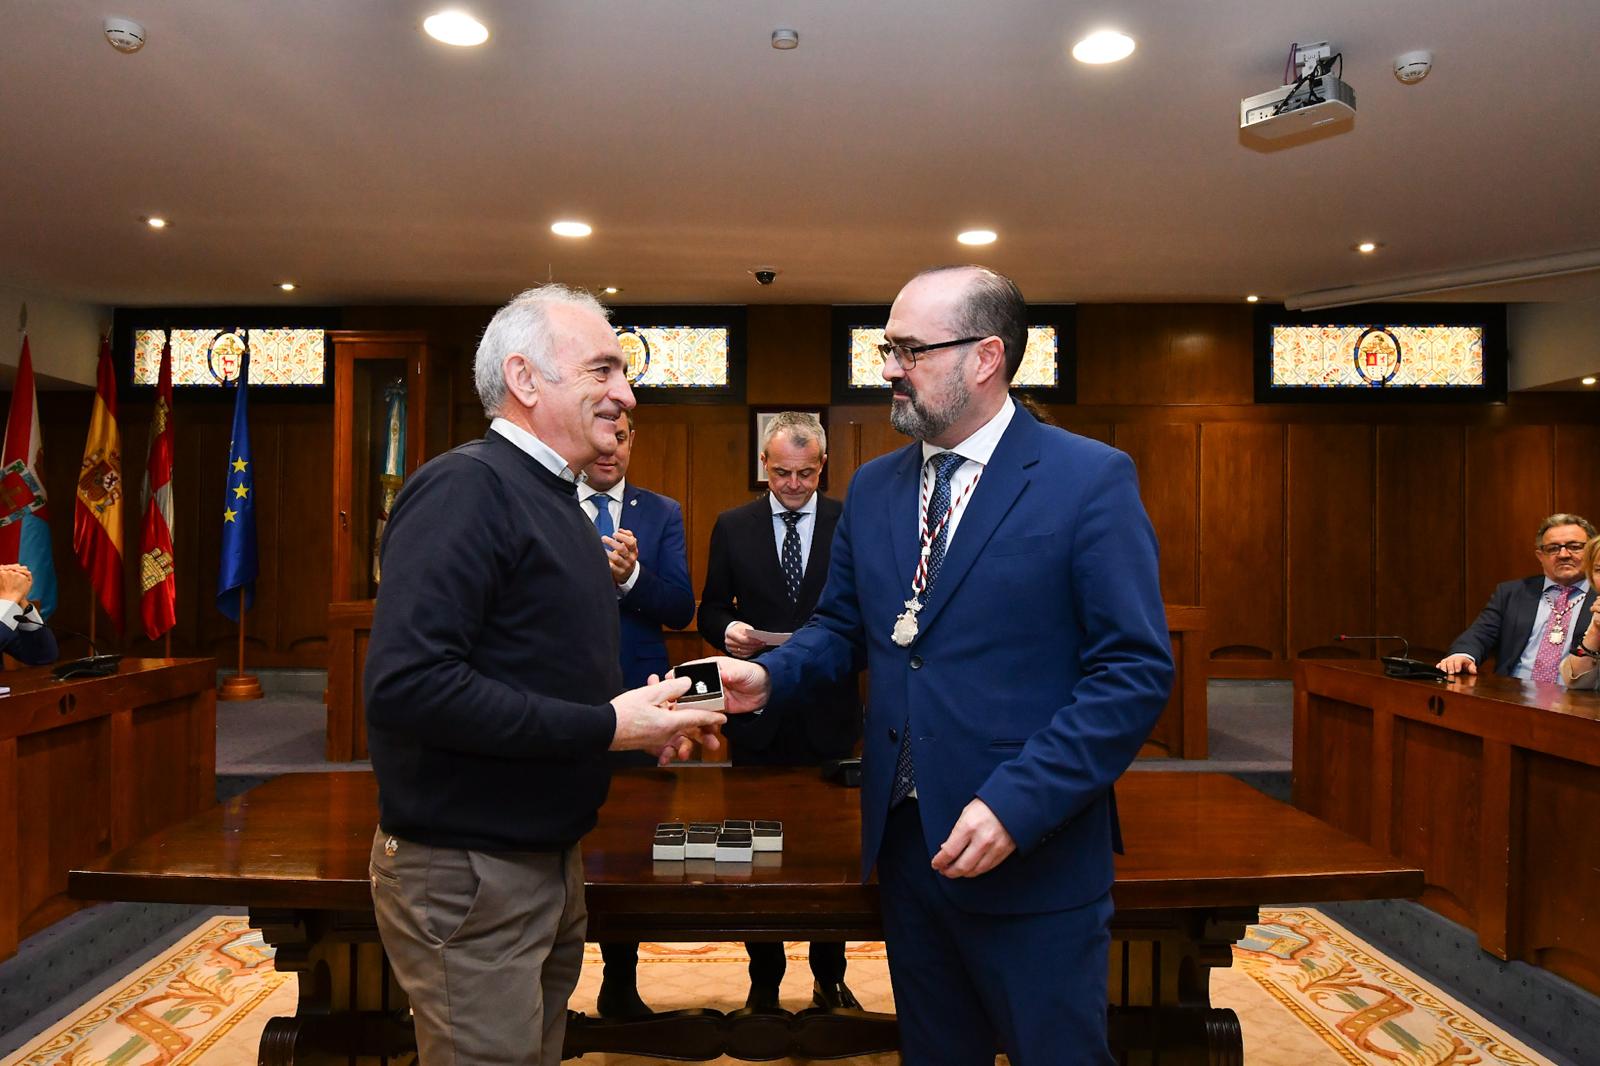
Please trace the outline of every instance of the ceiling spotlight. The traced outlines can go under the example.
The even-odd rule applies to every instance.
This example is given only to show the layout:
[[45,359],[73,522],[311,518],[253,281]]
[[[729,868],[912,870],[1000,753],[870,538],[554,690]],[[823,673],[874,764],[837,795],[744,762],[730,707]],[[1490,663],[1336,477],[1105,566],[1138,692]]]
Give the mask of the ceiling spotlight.
[[1586,386],[1591,386],[1595,385],[1597,380],[1595,376],[1588,376],[1581,379],[1581,383]]
[[781,27],[772,31],[771,40],[771,48],[778,50],[792,50],[797,48],[799,43],[799,35],[794,29]]
[[592,232],[592,227],[584,222],[569,220],[555,222],[551,227],[551,231],[558,236],[573,238],[580,238],[589,236]]
[[1078,42],[1072,49],[1072,54],[1075,59],[1083,63],[1097,65],[1113,63],[1124,59],[1135,51],[1135,42],[1130,36],[1114,30],[1102,30],[1090,34]]
[[291,281],[285,281],[279,283],[278,287],[285,292],[293,292],[296,288],[296,284]]
[[607,286],[602,290],[605,295],[615,295],[622,291],[618,288],[613,286]]
[[993,230],[967,230],[958,234],[956,239],[960,243],[973,246],[990,244],[996,241],[997,235]]
[[165,229],[169,224],[165,218],[158,216],[147,216],[142,219],[151,229]]
[[1252,293],[1245,298],[1247,303],[1253,304],[1259,302],[1260,297]]
[[424,30],[429,36],[442,43],[454,46],[469,47],[483,44],[490,36],[485,24],[463,11],[451,9],[438,12],[426,18],[423,23]]
[[1365,254],[1370,254],[1376,251],[1379,246],[1376,242],[1366,241],[1358,244],[1354,248],[1359,252]]

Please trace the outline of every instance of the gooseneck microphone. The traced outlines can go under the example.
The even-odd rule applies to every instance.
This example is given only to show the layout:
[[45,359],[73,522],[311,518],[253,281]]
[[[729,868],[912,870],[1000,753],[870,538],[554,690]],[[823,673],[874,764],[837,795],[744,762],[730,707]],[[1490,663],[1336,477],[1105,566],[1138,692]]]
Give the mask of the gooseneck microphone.
[[1386,676],[1402,679],[1448,681],[1448,675],[1434,665],[1409,657],[1409,643],[1404,637],[1396,634],[1356,635],[1340,634],[1337,639],[1342,642],[1349,640],[1398,640],[1401,644],[1400,656],[1380,656]]
[[[59,663],[51,669],[52,676],[58,680],[65,680],[108,676],[116,672],[118,665],[123,657],[121,653],[99,653],[94,639],[88,635],[71,629],[46,623],[43,628],[47,628],[59,636],[77,637],[86,641],[90,652],[88,656]],[[22,619],[19,615],[19,627]]]

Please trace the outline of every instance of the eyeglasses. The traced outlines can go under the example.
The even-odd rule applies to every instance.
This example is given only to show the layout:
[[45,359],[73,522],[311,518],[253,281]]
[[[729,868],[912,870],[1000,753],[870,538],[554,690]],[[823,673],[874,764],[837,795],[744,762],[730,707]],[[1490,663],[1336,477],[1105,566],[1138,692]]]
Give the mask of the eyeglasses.
[[884,363],[892,357],[901,368],[907,370],[913,369],[920,357],[929,352],[981,341],[988,338],[982,337],[970,337],[923,345],[909,345],[886,342],[877,346]]
[[1556,556],[1564,553],[1572,555],[1580,555],[1585,547],[1584,543],[1574,542],[1543,545],[1536,550],[1547,556]]

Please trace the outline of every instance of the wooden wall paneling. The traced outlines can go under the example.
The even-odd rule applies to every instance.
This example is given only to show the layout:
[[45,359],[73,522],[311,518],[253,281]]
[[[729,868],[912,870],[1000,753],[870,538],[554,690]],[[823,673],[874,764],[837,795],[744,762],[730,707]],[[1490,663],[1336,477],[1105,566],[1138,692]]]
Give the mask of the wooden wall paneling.
[[1552,512],[1554,436],[1552,425],[1499,425],[1467,427],[1465,496],[1466,508],[1466,610],[1460,624],[1464,627],[1480,611],[1497,583],[1541,572],[1533,544],[1540,521]]
[[1600,459],[1600,424],[1576,424],[1562,421],[1554,424],[1554,489],[1552,510],[1578,514],[1600,526],[1600,479],[1592,472]]
[[1479,799],[1483,794],[1482,742],[1479,738],[1402,717],[1395,724],[1395,793],[1390,809],[1379,813],[1390,821],[1390,852],[1424,869],[1426,878],[1422,902],[1451,919],[1475,928],[1480,904],[1480,874],[1481,818]]
[[689,448],[690,426],[680,421],[667,421],[659,409],[653,411],[647,408],[639,411],[634,445],[627,476],[628,483],[669,497],[685,507],[690,477]]
[[1251,313],[1247,307],[1230,305],[1084,305],[1077,308],[1078,370],[1077,400],[1080,405],[1251,404],[1254,394]]
[[1600,807],[1600,769],[1549,755],[1528,752],[1526,779],[1526,800],[1520,822],[1525,841],[1520,906],[1515,916],[1523,941],[1518,955],[1593,990],[1600,987],[1600,922],[1594,921],[1594,901],[1600,898],[1600,839],[1593,830],[1593,812]]
[[749,488],[749,465],[753,460],[749,453],[748,429],[742,409],[738,409],[738,422],[697,422],[691,426],[689,453],[691,460],[687,507],[693,510],[692,529],[688,532],[691,575],[697,596],[704,581],[712,527],[721,512],[749,501],[755,497]]
[[1270,424],[1207,424],[1200,431],[1200,603],[1208,609],[1208,644],[1213,676],[1280,676],[1287,658],[1285,628],[1284,427]]
[[[331,581],[329,553],[322,549],[333,537],[330,507],[332,473],[330,465],[321,459],[332,452],[331,410],[319,406],[287,410],[276,431],[276,479],[265,497],[273,503],[274,550],[271,557],[275,575],[274,603],[276,610],[276,627],[271,640],[272,652],[291,663],[306,662],[311,655],[326,662],[328,640],[327,603],[308,593],[310,589],[328,590]],[[268,564],[263,544],[263,576]],[[258,598],[264,590],[258,582]]]
[[1373,632],[1374,433],[1371,425],[1292,425],[1288,427],[1287,526],[1286,547],[1289,651],[1291,655],[1328,658],[1370,657],[1373,642],[1341,643],[1336,639],[1343,633],[1368,634]]
[[752,305],[747,310],[747,349],[746,384],[747,404],[769,406],[790,404],[827,405],[831,398],[831,307],[816,305]]
[[1377,426],[1375,533],[1374,537],[1375,607],[1372,632],[1401,635],[1409,641],[1412,656],[1432,662],[1442,657],[1463,626],[1462,615],[1479,610],[1483,600],[1469,605],[1465,599],[1467,516],[1465,493],[1465,432],[1462,426],[1401,425],[1387,424]]
[[1138,471],[1141,497],[1156,533],[1160,550],[1160,571],[1163,600],[1169,604],[1199,604],[1198,478],[1199,428],[1193,424],[1124,423],[1116,425],[1112,444],[1130,455]]

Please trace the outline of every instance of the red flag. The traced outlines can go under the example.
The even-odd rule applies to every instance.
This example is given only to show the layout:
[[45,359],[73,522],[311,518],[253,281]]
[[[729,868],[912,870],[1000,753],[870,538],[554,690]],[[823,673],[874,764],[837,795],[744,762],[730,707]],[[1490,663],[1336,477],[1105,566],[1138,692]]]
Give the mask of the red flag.
[[56,607],[57,583],[52,554],[45,493],[39,475],[43,467],[42,445],[33,370],[28,339],[24,334],[5,430],[3,451],[0,458],[6,472],[7,496],[16,498],[14,477],[22,477],[27,483],[27,502],[21,513],[10,509],[0,525],[0,563],[19,562],[29,567],[33,577],[33,587],[28,597],[38,604],[42,616],[48,618]]
[[108,338],[103,338],[98,358],[96,395],[78,481],[74,514],[73,544],[76,556],[90,578],[91,587],[119,634],[124,630],[122,563],[122,508],[123,490],[115,376]]
[[163,349],[159,373],[157,399],[152,419],[144,495],[145,507],[142,524],[140,551],[141,612],[147,637],[155,639],[173,628],[176,622],[172,526],[173,514],[172,489],[174,446],[174,428],[171,420],[172,408],[171,346],[170,335]]

